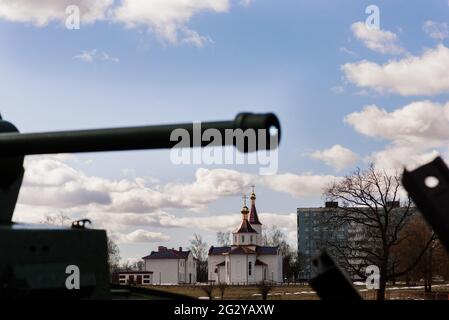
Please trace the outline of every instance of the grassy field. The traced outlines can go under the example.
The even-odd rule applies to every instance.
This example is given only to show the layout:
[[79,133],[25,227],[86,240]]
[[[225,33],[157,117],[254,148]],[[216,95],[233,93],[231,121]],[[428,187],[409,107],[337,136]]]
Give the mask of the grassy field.
[[[271,300],[315,300],[319,298],[312,289],[306,285],[290,285],[288,286],[274,286],[267,297]],[[422,286],[407,287],[399,286],[391,286],[387,288],[386,298],[393,300],[407,300],[424,299],[424,290]],[[224,300],[241,299],[260,300],[261,296],[256,286],[227,286],[224,293]],[[149,287],[159,290],[186,295],[197,298],[208,296],[200,286],[170,286],[158,285]],[[367,290],[360,285],[358,288],[363,298],[368,300],[375,299],[375,290]],[[445,292],[449,292],[449,284],[435,285],[432,291],[441,293]],[[214,288],[212,295],[213,299],[221,299],[221,295],[218,288]],[[444,295],[440,293],[440,298]]]

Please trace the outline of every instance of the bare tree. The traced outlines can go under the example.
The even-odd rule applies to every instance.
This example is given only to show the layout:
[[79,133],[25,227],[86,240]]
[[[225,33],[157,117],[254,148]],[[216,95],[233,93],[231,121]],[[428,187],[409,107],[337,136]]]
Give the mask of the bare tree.
[[230,242],[231,234],[229,231],[225,232],[223,232],[219,231],[218,233],[217,231],[217,242],[218,246],[221,246],[226,247],[231,245],[231,240]]
[[116,243],[109,237],[107,239],[108,260],[108,262],[110,274],[113,277],[114,273],[118,272],[120,268],[120,259],[121,259],[120,255],[120,251]]
[[[401,233],[402,242],[395,246],[393,253],[395,269],[401,268],[413,262],[427,243],[427,241],[432,235],[432,230],[427,224],[421,216],[416,216],[404,227]],[[433,277],[437,275],[443,277],[449,273],[448,255],[443,253],[441,244],[436,238],[428,247],[423,257],[411,272],[403,277],[409,283],[410,281],[417,282],[424,278],[424,284],[425,292],[431,292]]]
[[262,300],[267,300],[268,293],[272,290],[273,286],[271,282],[266,281],[262,281],[258,283],[257,288],[262,297]]
[[201,286],[202,291],[204,292],[209,299],[210,300],[212,300],[213,297],[212,297],[214,286],[213,284],[209,284]]
[[44,220],[41,221],[41,223],[45,224],[63,226],[70,226],[71,220],[71,218],[67,215],[65,213],[59,212],[60,213],[53,214],[49,214],[45,215]]
[[197,267],[197,278],[199,282],[207,281],[207,261],[208,247],[207,243],[203,240],[202,236],[195,233],[190,241],[189,249],[192,251],[192,255],[198,260]]
[[283,279],[294,279],[298,276],[299,268],[299,259],[297,253],[291,247],[288,243],[285,233],[280,229],[276,226],[271,226],[268,230],[264,230],[262,239],[263,245],[270,246],[278,247],[283,261]]
[[227,284],[223,282],[219,282],[217,286],[218,290],[219,288],[221,300],[223,300],[225,291],[227,287]]
[[393,248],[404,240],[401,236],[401,231],[408,222],[410,217],[416,212],[409,197],[399,208],[399,195],[401,191],[400,176],[375,169],[372,164],[367,170],[358,169],[353,174],[333,183],[325,192],[325,198],[342,203],[342,207],[336,208],[332,214],[326,216],[325,223],[336,230],[340,228],[349,227],[352,231],[352,239],[348,241],[338,241],[326,243],[333,252],[338,254],[340,259],[344,263],[344,267],[354,275],[365,278],[365,268],[369,265],[377,265],[380,270],[380,285],[377,295],[378,300],[385,299],[386,282],[408,273],[416,266],[435,237],[430,236],[414,259],[399,270],[395,269]]

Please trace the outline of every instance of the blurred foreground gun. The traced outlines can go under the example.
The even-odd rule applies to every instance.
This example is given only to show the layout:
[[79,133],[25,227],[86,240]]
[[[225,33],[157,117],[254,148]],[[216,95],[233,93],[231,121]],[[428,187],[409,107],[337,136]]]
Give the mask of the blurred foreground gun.
[[[24,173],[23,162],[26,155],[127,150],[160,149],[176,147],[179,142],[170,140],[173,131],[177,129],[185,129],[192,137],[195,133],[195,125],[191,123],[187,124],[162,125],[111,129],[104,129],[20,134],[15,126],[0,118],[0,294],[0,298],[76,298],[108,299],[110,295],[110,280],[108,268],[107,239],[105,230],[84,229],[84,222],[74,224],[72,228],[13,223],[12,219]],[[274,114],[263,114],[241,113],[233,121],[201,123],[201,134],[208,129],[214,129],[224,136],[227,130],[266,130],[267,141],[260,145],[265,149],[271,149],[268,131],[272,128],[277,129],[277,137],[280,138],[280,123]],[[69,290],[66,285],[68,266],[77,266],[80,272],[80,289]],[[250,146],[246,139],[242,151],[256,151],[260,144]],[[234,140],[222,139],[220,145],[231,144],[243,147]],[[212,145],[208,142],[200,141],[201,146]],[[192,143],[186,147],[197,146]]]
[[314,289],[319,297],[323,300],[341,300],[358,301],[363,299],[353,285],[351,281],[326,250],[323,250],[318,256],[313,259],[312,263],[316,270],[314,277],[309,282],[310,286]]
[[413,171],[404,170],[402,179],[403,185],[426,220],[433,229],[435,233],[445,248],[449,253],[449,170],[441,157],[437,157],[436,159],[429,163],[420,167]]

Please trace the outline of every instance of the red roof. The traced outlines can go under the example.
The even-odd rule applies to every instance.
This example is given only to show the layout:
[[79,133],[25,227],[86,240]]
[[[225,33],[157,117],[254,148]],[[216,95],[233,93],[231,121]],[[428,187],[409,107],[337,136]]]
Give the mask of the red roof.
[[233,255],[234,254],[256,254],[256,251],[253,250],[247,247],[243,246],[236,246],[238,247],[234,247],[230,250],[229,254]]
[[228,246],[226,247],[217,247],[211,246],[211,248],[209,250],[209,255],[221,255],[230,251],[231,249],[232,248]]
[[261,225],[261,222],[259,220],[256,208],[254,202],[251,206],[249,217],[249,222],[252,224],[257,224]]
[[257,233],[257,231],[253,229],[251,225],[247,219],[243,219],[240,226],[237,231],[233,232],[236,233]]
[[162,247],[157,251],[153,251],[148,255],[142,258],[143,259],[187,259],[190,252],[191,251],[181,251],[174,249],[170,249]]

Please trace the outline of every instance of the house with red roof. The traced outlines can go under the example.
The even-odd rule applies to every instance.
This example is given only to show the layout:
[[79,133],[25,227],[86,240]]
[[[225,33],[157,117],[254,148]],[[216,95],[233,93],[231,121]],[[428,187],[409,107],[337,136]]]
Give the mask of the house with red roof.
[[232,234],[232,245],[224,247],[211,247],[208,256],[208,279],[210,282],[231,284],[254,284],[263,281],[282,282],[282,258],[280,253],[278,247],[262,246],[262,224],[259,219],[255,204],[256,196],[253,190],[250,196],[251,204],[251,210],[246,205],[246,200],[244,197],[244,204],[241,211],[242,219],[239,225]]
[[190,250],[185,250],[181,247],[177,250],[173,248],[171,249],[162,246],[158,246],[158,251],[153,251],[148,255],[142,258],[144,260],[145,270],[153,272],[151,278],[152,284],[191,284],[196,283],[197,273],[197,262]]

